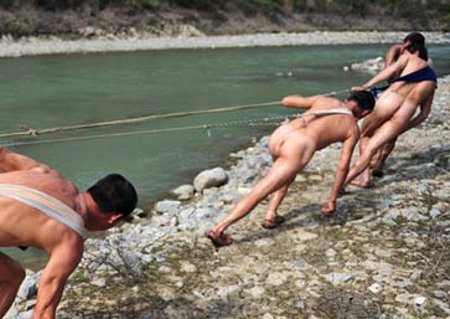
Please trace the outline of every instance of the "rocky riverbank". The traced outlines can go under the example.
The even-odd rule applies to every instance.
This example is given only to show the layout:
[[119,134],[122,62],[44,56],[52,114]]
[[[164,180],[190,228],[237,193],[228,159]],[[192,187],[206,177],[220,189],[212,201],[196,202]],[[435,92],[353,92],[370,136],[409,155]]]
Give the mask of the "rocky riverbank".
[[[230,168],[225,171],[220,168],[196,178],[192,186],[183,186],[176,194],[184,200],[165,200],[157,203],[149,217],[135,217],[135,221],[113,230],[107,238],[89,239],[86,243],[86,253],[81,265],[71,278],[59,310],[59,318],[267,318],[448,318],[450,314],[450,173],[450,76],[440,79],[431,115],[425,123],[400,138],[383,177],[375,179],[372,187],[367,189],[348,188],[349,193],[339,200],[336,214],[330,220],[320,217],[319,210],[329,194],[340,151],[339,145],[320,151],[304,171],[298,175],[280,209],[288,221],[278,229],[269,231],[261,228],[260,224],[268,202],[261,203],[252,214],[230,230],[236,241],[234,245],[216,251],[209,241],[202,236],[203,232],[225,216],[239,198],[248,193],[254,183],[266,173],[271,164],[266,137],[247,149],[230,155]],[[17,318],[26,317],[34,303],[36,275],[29,275],[20,292],[21,297],[10,314]],[[215,175],[213,179],[204,177],[209,174]]]
[[[0,57],[12,57],[59,54],[114,52],[149,50],[182,49],[186,48],[191,49],[239,47],[270,46],[326,45],[345,44],[368,44],[401,42],[408,32],[354,32],[350,31],[338,32],[275,33],[240,35],[205,36],[193,27],[185,26],[179,37],[157,37],[153,34],[147,33],[138,33],[133,29],[123,35],[96,33],[95,29],[88,29],[86,37],[76,40],[66,40],[56,37],[30,37],[17,40],[9,36],[3,36],[0,40]],[[424,32],[428,44],[450,44],[450,33],[434,32]]]

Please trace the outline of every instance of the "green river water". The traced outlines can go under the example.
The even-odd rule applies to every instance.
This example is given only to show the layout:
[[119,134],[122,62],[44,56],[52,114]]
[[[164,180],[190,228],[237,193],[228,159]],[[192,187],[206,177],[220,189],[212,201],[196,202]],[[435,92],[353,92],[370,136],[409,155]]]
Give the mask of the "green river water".
[[[37,129],[87,123],[161,113],[198,110],[210,108],[280,100],[288,94],[308,95],[338,90],[361,84],[369,78],[368,74],[343,71],[343,66],[381,55],[387,50],[387,45],[348,45],[342,46],[218,49],[212,50],[177,50],[146,52],[84,55],[53,56],[0,59],[0,133],[20,131],[25,127]],[[275,127],[261,126],[211,129],[210,136],[202,129],[177,132],[114,137],[88,140],[12,147],[13,150],[27,155],[53,166],[82,189],[109,172],[119,172],[126,176],[136,185],[140,198],[140,206],[146,208],[148,202],[162,197],[172,188],[185,183],[191,183],[195,174],[204,169],[223,164],[228,153],[249,144],[253,138],[270,133]],[[84,130],[34,137],[0,139],[1,144],[58,138],[87,136],[99,134],[124,132],[263,118],[293,112],[280,106],[273,106],[246,111],[159,120],[142,123]],[[434,68],[440,76],[450,73],[450,46],[429,46]]]

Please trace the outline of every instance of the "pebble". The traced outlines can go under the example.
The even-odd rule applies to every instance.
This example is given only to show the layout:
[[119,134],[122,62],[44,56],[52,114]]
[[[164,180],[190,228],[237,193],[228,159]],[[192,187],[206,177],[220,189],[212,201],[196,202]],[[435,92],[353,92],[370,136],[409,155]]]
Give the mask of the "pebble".
[[182,261],[181,263],[180,270],[186,273],[195,273],[197,271],[197,267],[191,263],[187,261]]
[[255,299],[261,299],[264,295],[266,291],[264,287],[259,286],[255,286],[250,289],[244,290],[249,294]]
[[324,278],[330,282],[334,284],[338,284],[343,283],[349,281],[352,277],[353,279],[354,275],[350,273],[332,273],[324,275],[323,276]]
[[422,305],[426,302],[427,298],[423,296],[417,296],[414,300],[414,304],[421,306]]
[[375,294],[377,294],[381,292],[382,290],[382,286],[378,283],[373,283],[369,288],[368,286],[368,290]]
[[266,280],[266,284],[269,285],[275,286],[279,286],[283,284],[287,281],[290,276],[291,278],[291,273],[287,272],[278,272],[280,273],[275,272],[274,273],[270,273]]
[[439,299],[443,299],[447,298],[447,293],[444,291],[440,290],[436,290],[434,291],[433,292],[433,296]]

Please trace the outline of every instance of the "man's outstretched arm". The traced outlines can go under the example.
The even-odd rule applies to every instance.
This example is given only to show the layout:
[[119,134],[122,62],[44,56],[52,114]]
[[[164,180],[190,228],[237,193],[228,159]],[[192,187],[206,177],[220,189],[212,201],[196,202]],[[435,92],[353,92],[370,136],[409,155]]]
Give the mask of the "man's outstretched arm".
[[0,147],[0,169],[6,172],[15,171],[36,169],[40,169],[43,171],[49,171],[52,169],[47,165],[39,162],[33,159],[28,157],[11,151],[4,147]]
[[386,68],[379,73],[370,80],[361,86],[359,87],[353,87],[352,89],[353,91],[360,90],[366,90],[371,88],[377,84],[381,82],[386,81],[390,79],[395,75],[400,73],[401,69],[402,71],[406,65],[408,61],[408,57],[404,56],[401,56],[397,61]]
[[55,319],[56,310],[61,298],[65,284],[67,279],[77,266],[83,254],[83,242],[81,238],[75,238],[70,240],[70,243],[61,244],[52,251],[49,261],[42,274],[39,285],[36,306],[33,315],[33,319]]
[[296,95],[286,96],[282,101],[282,104],[287,107],[302,108],[310,108],[317,100],[321,96],[318,96],[304,97]]
[[397,56],[399,56],[401,52],[402,46],[401,44],[397,44],[390,47],[385,56],[384,66],[384,70],[385,69],[394,63]]
[[353,152],[356,144],[359,138],[359,132],[356,128],[350,135],[343,143],[340,159],[337,169],[334,183],[332,189],[331,193],[326,206],[321,209],[321,213],[329,217],[335,210],[336,204],[337,199],[342,188],[344,184],[349,168]]

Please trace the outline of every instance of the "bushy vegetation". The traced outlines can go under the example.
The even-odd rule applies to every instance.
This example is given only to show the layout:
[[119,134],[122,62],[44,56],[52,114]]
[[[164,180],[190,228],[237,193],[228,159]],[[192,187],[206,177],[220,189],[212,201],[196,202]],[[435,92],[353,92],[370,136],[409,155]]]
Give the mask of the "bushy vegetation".
[[378,30],[382,31],[393,30],[425,30],[446,31],[450,30],[450,0],[444,0],[0,0],[0,38],[4,33],[16,37],[35,35],[86,35],[82,29],[89,26],[95,28],[95,34],[120,34],[132,30],[168,35],[176,35],[176,25],[191,25],[208,35],[271,32],[297,32],[319,30]]
[[278,12],[286,14],[295,13],[326,13],[364,16],[368,14],[390,14],[401,17],[423,16],[424,11],[430,10],[438,12],[444,16],[450,15],[450,1],[446,0],[0,0],[0,7],[7,9],[17,9],[24,6],[30,6],[51,11],[74,10],[88,6],[101,10],[109,6],[119,7],[123,6],[141,9],[150,9],[178,7],[206,11],[241,11],[248,14]]

